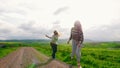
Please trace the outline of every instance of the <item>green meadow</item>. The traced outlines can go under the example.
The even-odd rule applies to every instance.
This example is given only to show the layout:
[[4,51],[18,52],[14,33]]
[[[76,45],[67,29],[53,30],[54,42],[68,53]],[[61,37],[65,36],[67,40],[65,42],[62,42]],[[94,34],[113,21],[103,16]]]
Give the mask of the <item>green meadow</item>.
[[[83,68],[120,68],[120,42],[86,42],[82,45],[84,45],[82,49],[81,50],[81,64]],[[2,45],[3,44],[7,46],[4,48],[0,48],[0,58],[2,58],[6,56],[8,54],[12,52],[18,48],[21,47],[33,47],[39,51],[40,52],[44,54],[49,57],[51,57],[51,48],[49,44],[49,42],[35,42],[27,43],[23,42],[25,43],[21,42],[5,42],[3,43],[2,41]],[[70,58],[71,50],[71,44],[61,43],[59,43],[58,48],[58,50],[56,54],[56,59],[64,62],[71,65],[75,66],[77,65],[76,58],[75,56],[74,59],[71,60]]]

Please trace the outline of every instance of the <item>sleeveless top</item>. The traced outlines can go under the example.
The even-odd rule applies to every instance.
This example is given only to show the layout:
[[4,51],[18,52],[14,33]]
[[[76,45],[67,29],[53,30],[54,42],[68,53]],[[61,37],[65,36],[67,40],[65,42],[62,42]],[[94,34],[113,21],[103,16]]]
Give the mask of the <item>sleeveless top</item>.
[[57,44],[58,38],[58,36],[54,35],[51,37],[51,43]]

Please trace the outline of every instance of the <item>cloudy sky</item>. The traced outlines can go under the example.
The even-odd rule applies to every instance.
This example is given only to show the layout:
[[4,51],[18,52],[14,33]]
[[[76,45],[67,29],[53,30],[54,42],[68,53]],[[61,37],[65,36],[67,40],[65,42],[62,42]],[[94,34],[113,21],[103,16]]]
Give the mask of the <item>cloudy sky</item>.
[[82,25],[83,30],[85,39],[97,40],[114,41],[120,41],[120,0],[0,0],[0,38],[1,40],[12,39],[46,39],[44,35],[47,34],[51,36],[53,31],[54,30],[58,30],[60,33],[61,34],[60,39],[67,38],[69,38],[70,32],[70,30],[76,20],[80,20]]

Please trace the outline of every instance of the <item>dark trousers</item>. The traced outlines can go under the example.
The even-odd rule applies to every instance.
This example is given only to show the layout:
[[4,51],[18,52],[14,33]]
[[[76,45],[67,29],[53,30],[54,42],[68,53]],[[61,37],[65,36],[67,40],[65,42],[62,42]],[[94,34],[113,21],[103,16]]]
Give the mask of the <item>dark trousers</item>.
[[51,43],[50,43],[52,50],[52,58],[55,59],[55,55],[57,51],[57,44]]

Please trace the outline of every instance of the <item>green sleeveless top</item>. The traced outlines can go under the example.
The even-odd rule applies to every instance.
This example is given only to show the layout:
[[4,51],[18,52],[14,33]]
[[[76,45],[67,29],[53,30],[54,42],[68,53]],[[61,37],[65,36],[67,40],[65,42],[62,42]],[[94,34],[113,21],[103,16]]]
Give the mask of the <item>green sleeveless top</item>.
[[51,38],[51,43],[53,43],[57,44],[58,38],[58,36],[57,35],[53,35]]

